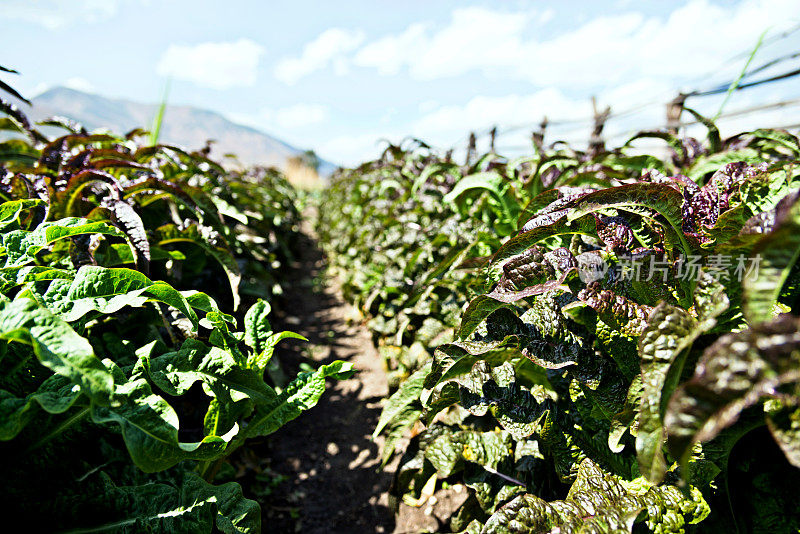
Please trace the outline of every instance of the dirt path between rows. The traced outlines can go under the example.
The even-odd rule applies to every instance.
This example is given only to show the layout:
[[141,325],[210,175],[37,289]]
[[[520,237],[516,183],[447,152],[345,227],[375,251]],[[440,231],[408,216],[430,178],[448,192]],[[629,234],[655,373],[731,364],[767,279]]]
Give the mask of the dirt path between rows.
[[326,278],[324,258],[316,244],[310,224],[304,222],[302,239],[297,248],[302,252],[292,269],[284,306],[274,319],[275,327],[302,333],[310,342],[283,342],[276,353],[288,376],[295,376],[302,361],[315,367],[339,359],[351,362],[358,372],[348,380],[330,381],[319,404],[282,428],[252,451],[262,458],[268,458],[272,479],[283,479],[265,499],[262,516],[263,532],[340,533],[391,533],[394,529],[394,519],[385,493],[391,481],[391,474],[379,471],[379,446],[369,438],[379,418],[381,399],[387,394],[386,375],[368,332],[362,325],[357,311],[343,301],[335,280]]
[[338,282],[327,273],[324,256],[317,245],[310,218],[306,217],[297,249],[301,251],[289,274],[290,281],[284,304],[273,319],[273,327],[302,333],[310,342],[282,342],[275,354],[289,377],[299,372],[302,362],[314,367],[339,359],[352,362],[358,373],[348,380],[330,381],[318,405],[266,438],[251,444],[238,461],[246,491],[262,503],[262,529],[264,533],[343,534],[403,534],[439,531],[443,524],[435,518],[440,512],[449,514],[446,497],[434,507],[417,508],[401,505],[399,516],[390,508],[388,495],[396,460],[383,471],[379,470],[381,440],[373,441],[371,436],[380,415],[381,403],[388,393],[386,375],[380,358],[359,312],[343,300]]

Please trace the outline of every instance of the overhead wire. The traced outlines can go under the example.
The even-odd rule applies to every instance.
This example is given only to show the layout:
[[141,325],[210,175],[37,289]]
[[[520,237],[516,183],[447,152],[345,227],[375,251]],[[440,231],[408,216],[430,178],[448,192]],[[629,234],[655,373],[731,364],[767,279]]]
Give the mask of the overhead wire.
[[[778,109],[800,105],[800,98],[794,98],[772,103],[752,106],[735,110],[723,114],[717,119],[722,122],[728,119],[774,109]],[[642,130],[640,127],[636,129],[627,129],[622,131],[610,133],[604,136],[606,142],[618,139],[627,139],[631,137]],[[530,149],[530,145],[510,144],[501,144],[497,145],[507,151],[525,150]],[[676,124],[675,127],[682,128],[702,124],[700,120],[692,120]],[[569,137],[569,133],[580,131],[585,132],[585,130],[571,129],[566,132],[559,132],[559,138]],[[796,128],[800,125],[771,126],[778,129],[789,129]],[[577,141],[582,142],[588,142],[589,137],[582,137]],[[665,125],[660,125],[652,130],[661,129]],[[646,148],[650,145],[643,145],[636,148]]]
[[[531,130],[540,126],[541,121],[514,124],[504,127],[493,126],[473,131],[478,138],[487,135],[494,129],[496,138],[524,130]],[[617,112],[611,112],[606,119],[606,123],[610,120],[631,115],[646,109],[650,109],[657,105],[666,106],[670,100],[663,97],[650,99]],[[791,78],[800,75],[800,68],[751,82],[740,83],[736,88],[737,91]],[[800,57],[800,52],[792,52],[773,59],[747,72],[742,77],[743,81],[778,64]],[[579,118],[547,119],[547,129],[575,125],[590,125],[593,121],[593,117]],[[733,82],[729,81],[718,85],[710,89],[683,92],[684,97],[701,97],[721,94],[727,92]],[[787,38],[800,30],[800,22],[788,29],[764,39],[762,46],[773,44]],[[741,115],[760,110],[782,107],[797,101],[791,100],[757,106],[743,110],[738,110],[735,114]],[[705,79],[722,70],[729,64],[737,60],[750,55],[752,51],[744,51],[730,57],[702,78]],[[469,135],[464,135],[451,147],[455,148],[468,141]],[[562,136],[584,128],[572,128],[558,133]],[[734,116],[734,112],[724,114],[719,118]],[[697,123],[695,121],[688,123],[683,123],[679,126]]]

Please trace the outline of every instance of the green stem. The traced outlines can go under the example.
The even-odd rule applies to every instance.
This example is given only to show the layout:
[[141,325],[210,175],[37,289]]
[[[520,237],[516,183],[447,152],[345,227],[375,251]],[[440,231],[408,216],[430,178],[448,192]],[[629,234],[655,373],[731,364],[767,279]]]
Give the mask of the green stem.
[[[5,373],[5,376],[12,376],[18,371],[26,365],[31,358],[31,353],[28,353],[19,359],[21,360],[15,364],[12,368]],[[10,350],[8,346],[6,350]],[[0,361],[2,361],[2,358],[0,358]]]
[[755,46],[742,69],[737,78],[730,86],[722,103],[716,115],[710,120],[715,123],[722,113],[724,108],[731,96],[733,92],[737,89],[749,66],[762,44],[768,30],[765,30],[760,36]]
[[211,483],[228,457],[228,453],[226,455],[213,461],[202,462],[204,463],[201,466],[200,475],[206,482]]
[[169,78],[166,83],[161,102],[154,119],[149,141],[151,146],[155,146],[158,142],[167,104],[167,102],[171,84],[171,78]]
[[53,430],[41,438],[28,448],[26,452],[30,452],[39,448],[47,443],[65,431],[70,427],[84,418],[90,411],[90,407],[86,407],[65,420]]

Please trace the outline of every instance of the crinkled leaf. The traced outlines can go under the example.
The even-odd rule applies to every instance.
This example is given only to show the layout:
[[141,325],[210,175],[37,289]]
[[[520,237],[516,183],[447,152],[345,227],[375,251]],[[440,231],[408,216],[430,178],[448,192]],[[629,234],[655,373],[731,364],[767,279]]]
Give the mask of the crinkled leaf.
[[241,367],[230,353],[215,347],[209,347],[197,340],[187,339],[178,351],[163,354],[151,359],[143,357],[138,365],[142,365],[150,379],[161,389],[169,395],[177,396],[185,394],[195,382],[201,381],[207,389],[211,391],[218,400],[228,403],[248,398],[259,404],[264,404],[273,400],[277,395],[254,370]]
[[779,388],[786,386],[796,387],[800,380],[800,319],[787,315],[781,315],[772,321],[755,325],[743,331],[725,335],[707,349],[698,362],[693,378],[678,388],[669,402],[664,420],[667,433],[669,450],[674,457],[685,460],[693,444],[710,440],[721,431],[736,421],[743,410],[755,404],[765,397],[775,395]]
[[668,375],[671,370],[674,377],[682,366],[688,348],[696,335],[696,320],[683,310],[663,303],[653,310],[641,335],[639,343],[639,353],[641,360],[643,389],[636,446],[640,472],[652,483],[660,482],[666,469],[666,465],[662,451],[664,432],[662,421],[662,398],[668,398],[672,391],[667,384]]
[[260,405],[253,419],[244,429],[243,435],[247,437],[263,436],[270,434],[288,422],[299,416],[302,412],[315,406],[325,389],[325,378],[340,379],[350,377],[354,371],[351,363],[338,360],[330,364],[322,366],[312,373],[301,373],[276,397],[266,404]]
[[751,252],[756,262],[752,273],[748,272],[743,278],[744,301],[743,306],[745,315],[749,322],[757,322],[769,319],[773,313],[773,308],[790,271],[800,256],[800,202],[795,201],[792,205],[777,212],[777,227],[758,242]]
[[82,527],[70,529],[69,533],[107,532],[122,533],[145,532],[210,532],[214,527],[224,534],[256,534],[261,532],[260,508],[257,502],[244,498],[240,484],[231,482],[217,486],[209,484],[193,473],[187,473],[179,487],[164,483],[151,483],[139,486],[116,486],[105,476],[105,503],[115,503],[119,514],[106,519],[104,523],[87,523]]
[[480,295],[472,300],[462,316],[462,321],[458,334],[459,338],[465,338],[475,330],[485,318],[498,309],[505,305],[513,303],[521,299],[561,289],[566,290],[563,286],[564,282],[573,270],[566,270],[557,280],[552,280],[538,285],[530,286],[518,291],[508,291],[496,290],[484,295]]
[[134,463],[145,472],[154,472],[166,469],[183,460],[210,460],[220,457],[224,452],[228,441],[239,431],[235,426],[227,436],[206,435],[202,441],[190,443],[180,442],[178,438],[179,422],[178,415],[165,399],[154,393],[145,377],[133,374],[129,379],[115,363],[109,360],[103,361],[114,376],[115,390],[113,405],[107,407],[93,406],[91,413],[92,419],[97,423],[115,423],[119,425],[127,448]]
[[607,289],[602,289],[595,283],[589,285],[578,293],[578,299],[596,311],[599,317],[606,323],[612,326],[622,334],[628,337],[638,337],[645,328],[648,316],[653,307],[640,305],[634,301]]
[[427,376],[430,373],[431,367],[430,363],[416,371],[407,379],[403,382],[395,393],[387,399],[382,409],[380,417],[372,436],[374,439],[378,436],[386,426],[401,414],[410,405],[419,402],[421,393]]
[[6,255],[4,267],[16,267],[35,261],[35,255],[49,245],[61,239],[87,234],[101,234],[125,238],[123,233],[115,227],[103,222],[89,222],[85,219],[75,218],[67,218],[52,222],[43,223],[31,232],[20,230],[15,230],[2,234],[2,242]]
[[503,177],[495,172],[485,172],[466,176],[458,181],[452,191],[445,195],[442,200],[449,203],[454,201],[461,195],[467,191],[474,189],[482,189],[490,192],[498,198],[502,196]]
[[81,389],[68,378],[60,375],[53,375],[42,383],[36,391],[23,398],[19,398],[4,390],[0,390],[0,441],[5,441],[14,438],[28,423],[36,413],[38,407],[50,414],[60,414],[65,412],[74,405],[81,394]]
[[553,215],[546,224],[542,224],[528,230],[525,229],[505,243],[495,254],[492,259],[492,264],[496,265],[523,252],[540,241],[553,236],[568,234],[596,235],[595,218],[589,215],[576,220],[567,220],[566,209]]
[[800,467],[800,408],[795,406],[791,407],[782,407],[777,410],[768,411],[767,424],[772,435],[783,451],[789,462],[796,467]]
[[79,385],[82,391],[96,403],[107,404],[114,390],[113,379],[111,374],[97,357],[88,341],[79,335],[64,321],[31,299],[19,299],[14,301],[0,300],[0,339],[19,342],[31,346],[38,360],[55,373],[68,378],[75,384]]
[[663,217],[671,228],[678,241],[677,245],[681,247],[683,254],[688,255],[692,253],[692,249],[686,239],[682,231],[683,221],[682,207],[683,203],[683,197],[677,189],[665,184],[640,182],[596,191],[577,199],[570,207],[567,217],[569,221],[579,220],[586,215],[601,210],[626,208],[633,209],[644,208],[653,210]]
[[524,388],[517,382],[513,368],[508,362],[492,369],[485,361],[477,361],[469,375],[459,380],[462,385],[460,389],[460,404],[475,415],[480,416],[491,413],[504,429],[517,439],[523,439],[533,434],[539,428],[541,419],[550,408],[546,397],[540,394],[538,397]]
[[25,210],[45,205],[43,201],[38,199],[22,199],[5,202],[0,205],[0,231],[5,231],[8,229],[18,229],[18,220],[20,216]]
[[687,497],[676,486],[649,486],[640,479],[628,482],[605,472],[588,458],[580,464],[577,478],[564,501],[548,502],[534,495],[528,494],[519,496],[493,514],[482,530],[482,534],[533,534],[547,532],[583,532],[630,533],[635,522],[643,519],[650,528],[662,532],[683,532],[685,525],[699,523],[711,511],[697,488],[691,488]]
[[159,246],[179,242],[186,242],[195,244],[210,254],[222,267],[228,279],[233,296],[234,310],[238,307],[240,299],[238,288],[241,281],[241,274],[237,263],[223,238],[210,228],[196,224],[192,224],[182,229],[173,224],[163,226],[158,229],[159,239]]
[[505,459],[513,454],[511,447],[512,441],[509,434],[502,432],[479,432],[471,430],[466,430],[451,433],[447,433],[436,438],[425,450],[424,456],[436,469],[440,478],[446,478],[463,469],[465,462],[471,462],[494,469]]
[[[449,380],[470,372],[474,364],[478,361],[486,361],[493,365],[499,365],[508,360],[522,355],[519,344],[519,339],[514,336],[509,336],[499,341],[487,342],[478,342],[464,341],[447,344],[438,347],[434,354],[434,358],[431,369],[424,382],[424,388],[429,390],[435,387],[438,383]],[[425,395],[422,402],[427,402]]]
[[245,316],[244,326],[245,330],[245,336],[244,340],[247,345],[257,353],[263,352],[266,348],[265,344],[267,339],[272,333],[272,328],[267,317],[271,310],[269,303],[260,299],[249,308]]
[[96,266],[83,266],[78,271],[66,291],[60,288],[58,292],[49,292],[44,295],[47,303],[57,309],[62,317],[68,321],[75,321],[91,311],[97,311],[104,314],[114,313],[125,306],[141,306],[148,300],[157,300],[173,307],[188,317],[196,328],[198,318],[184,296],[167,283],[159,281],[154,282],[138,271],[124,268],[107,268]]

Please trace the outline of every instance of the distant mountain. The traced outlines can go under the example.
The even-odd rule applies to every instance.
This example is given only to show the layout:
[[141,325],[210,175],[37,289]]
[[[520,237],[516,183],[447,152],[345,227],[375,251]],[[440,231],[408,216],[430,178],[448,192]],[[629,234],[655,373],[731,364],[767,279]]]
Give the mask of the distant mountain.
[[[303,150],[290,145],[272,136],[251,127],[235,123],[218,113],[194,107],[168,104],[160,134],[160,141],[192,149],[202,148],[208,138],[216,141],[212,146],[212,157],[221,160],[224,155],[230,153],[235,154],[240,162],[247,165],[257,164],[285,168],[288,158],[302,154]],[[55,87],[33,98],[33,108],[23,105],[24,110],[31,120],[37,121],[56,115],[65,116],[80,123],[88,129],[106,128],[115,133],[123,134],[137,127],[149,129],[158,108],[157,104],[146,104],[120,99],[113,99],[64,87]],[[320,164],[320,174],[328,175],[335,169],[335,165],[321,159]]]

